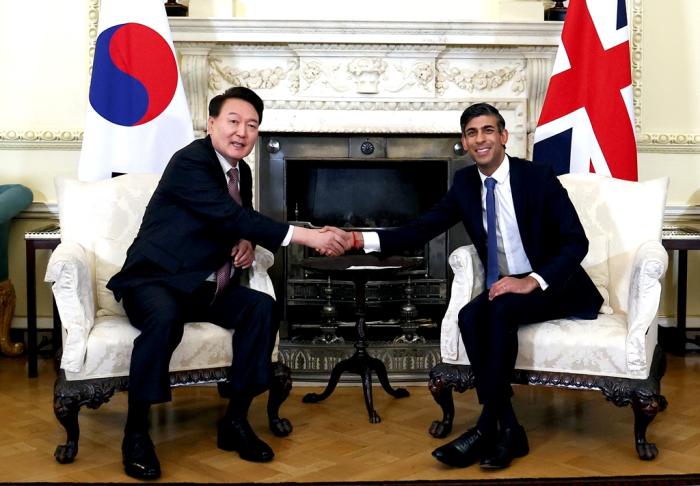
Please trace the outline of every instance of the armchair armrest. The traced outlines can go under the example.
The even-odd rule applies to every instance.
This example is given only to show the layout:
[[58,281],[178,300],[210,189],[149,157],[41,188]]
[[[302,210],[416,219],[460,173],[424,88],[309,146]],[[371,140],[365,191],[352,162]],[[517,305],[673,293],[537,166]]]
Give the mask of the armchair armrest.
[[272,282],[267,272],[274,262],[274,255],[268,250],[260,246],[256,246],[255,253],[255,260],[253,265],[248,270],[248,287],[255,290],[266,293],[276,300],[276,298]]
[[462,363],[468,362],[465,349],[461,340],[458,322],[458,316],[461,309],[476,296],[483,292],[485,285],[484,271],[474,246],[468,245],[456,249],[450,256],[448,261],[454,272],[454,276],[448,308],[442,322],[441,331],[441,354],[443,362]]
[[65,370],[76,373],[81,371],[85,357],[88,335],[94,324],[95,314],[95,307],[90,269],[86,255],[83,249],[79,244],[72,242],[66,242],[60,244],[52,254],[46,272],[45,281],[53,284],[52,289],[61,318],[62,324],[65,330],[61,366]]
[[[272,282],[267,271],[274,264],[274,255],[268,250],[258,245],[255,250],[255,262],[248,270],[248,288],[266,293],[276,300],[276,297]],[[272,362],[278,362],[279,331],[276,337],[275,346],[272,355]]]
[[643,244],[637,252],[633,265],[630,284],[627,321],[628,321],[628,332],[626,342],[627,367],[631,371],[641,371],[647,368],[648,354],[646,348],[646,336],[650,327],[655,321],[660,301],[661,287],[660,280],[665,273],[668,266],[668,254],[659,241],[651,241]]
[[9,184],[0,186],[0,224],[6,223],[32,203],[33,199],[33,192],[28,188],[18,184]]

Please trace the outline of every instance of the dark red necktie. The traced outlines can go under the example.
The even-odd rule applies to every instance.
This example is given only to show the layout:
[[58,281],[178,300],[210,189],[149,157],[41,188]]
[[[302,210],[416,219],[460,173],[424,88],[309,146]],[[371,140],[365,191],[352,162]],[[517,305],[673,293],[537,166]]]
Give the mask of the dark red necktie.
[[[229,258],[226,262],[216,273],[216,281],[217,285],[214,298],[212,302],[228,287],[230,281],[231,271],[231,259]],[[229,177],[228,188],[229,193],[234,200],[240,205],[242,205],[240,194],[238,171],[237,169],[231,168],[228,172]]]

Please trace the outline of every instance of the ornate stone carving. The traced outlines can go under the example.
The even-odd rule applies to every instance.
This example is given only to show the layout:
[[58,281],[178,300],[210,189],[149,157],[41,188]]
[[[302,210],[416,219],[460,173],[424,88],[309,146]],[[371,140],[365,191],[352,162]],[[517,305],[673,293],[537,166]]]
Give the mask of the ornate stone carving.
[[385,59],[364,57],[355,59],[348,64],[347,70],[356,77],[357,93],[366,94],[375,94],[379,93],[378,85],[380,76],[383,76],[383,79],[389,79],[385,74],[389,66]]
[[[352,82],[343,81],[339,79],[338,72],[342,67],[340,63],[334,63],[329,65],[316,60],[311,60],[306,62],[302,62],[301,77],[307,82],[303,89],[304,91],[317,81],[328,85],[338,92],[345,92],[352,88],[353,84]],[[351,79],[349,72],[347,79]]]
[[523,72],[523,64],[517,63],[513,66],[506,66],[499,69],[486,71],[482,70],[475,71],[468,69],[451,68],[449,61],[442,60],[437,62],[437,71],[436,90],[439,95],[444,95],[450,84],[453,83],[458,87],[471,93],[475,90],[480,91],[491,91],[503,85],[508,81],[512,81],[511,85],[511,89],[515,94],[519,94],[525,91],[525,76]]
[[337,44],[320,44],[316,43],[308,44],[300,44],[290,43],[289,47],[298,53],[303,51],[314,52],[326,52],[349,51],[349,53],[362,52],[369,52],[384,53],[395,52],[421,54],[422,53],[438,53],[445,49],[445,45],[419,44],[353,44],[349,43]]
[[195,132],[203,137],[207,129],[208,110],[207,109],[207,84],[208,68],[207,55],[210,49],[205,45],[198,46],[191,45],[185,46],[181,49],[181,76],[186,95],[187,101]]
[[[210,67],[209,78],[209,87],[212,92],[217,93],[222,91],[224,80],[233,86],[241,86],[256,90],[268,89],[273,88],[279,85],[281,81],[286,80],[289,74],[297,70],[299,65],[297,59],[290,59],[286,69],[279,66],[272,68],[245,70],[233,67],[222,65],[222,59],[218,57],[210,57],[208,62]],[[299,88],[298,77],[292,77],[290,80],[289,89],[292,94],[296,94]]]
[[43,130],[39,129],[35,130],[0,130],[0,149],[19,150],[80,150],[84,132],[83,130]]
[[632,70],[632,79],[635,122],[635,129],[637,134],[641,134],[642,124],[642,111],[641,107],[642,97],[642,29],[643,23],[642,15],[643,11],[642,0],[633,0],[632,5],[632,16],[630,26],[631,60]]
[[430,93],[434,81],[435,71],[432,63],[422,61],[413,63],[408,69],[404,69],[400,64],[394,66],[397,71],[402,74],[402,78],[397,86],[393,87],[387,87],[386,90],[390,92],[397,92],[407,87],[417,84]]
[[88,86],[91,80],[94,57],[97,38],[99,14],[100,0],[88,0],[87,5],[88,10],[87,15],[87,33],[88,41],[87,45],[88,51]]

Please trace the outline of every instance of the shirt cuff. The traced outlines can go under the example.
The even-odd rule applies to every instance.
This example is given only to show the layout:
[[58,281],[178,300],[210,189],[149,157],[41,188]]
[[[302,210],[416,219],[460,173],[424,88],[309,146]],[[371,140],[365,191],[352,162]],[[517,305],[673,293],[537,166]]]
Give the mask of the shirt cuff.
[[294,226],[290,225],[289,228],[288,232],[286,236],[281,245],[281,246],[285,247],[289,245],[291,241],[294,231]]
[[530,276],[537,280],[539,283],[542,290],[546,290],[548,287],[548,285],[543,278],[533,271],[529,276]]
[[381,250],[380,244],[380,240],[377,232],[363,232],[364,243],[364,247],[365,253],[376,252],[380,252]]

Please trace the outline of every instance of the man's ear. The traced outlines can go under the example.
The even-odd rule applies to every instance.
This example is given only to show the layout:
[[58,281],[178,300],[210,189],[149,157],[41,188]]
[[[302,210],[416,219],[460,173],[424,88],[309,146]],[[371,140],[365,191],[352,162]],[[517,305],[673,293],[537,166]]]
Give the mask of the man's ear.
[[211,133],[211,129],[213,125],[215,119],[213,116],[209,116],[208,118],[207,125],[207,133]]
[[505,129],[500,133],[501,141],[502,145],[505,147],[507,143],[509,134],[508,133],[507,129]]

